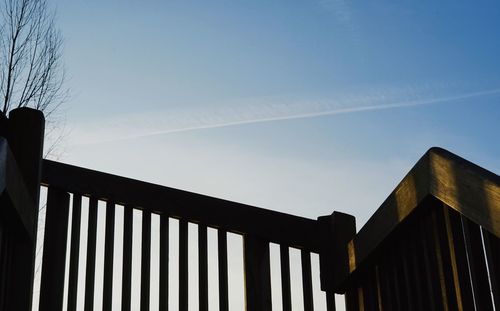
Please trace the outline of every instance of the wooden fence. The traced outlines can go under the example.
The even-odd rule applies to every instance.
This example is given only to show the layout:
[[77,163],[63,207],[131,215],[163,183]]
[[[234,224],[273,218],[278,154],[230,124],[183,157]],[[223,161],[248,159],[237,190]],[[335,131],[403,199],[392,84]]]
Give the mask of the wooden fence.
[[[131,310],[133,239],[133,210],[141,210],[141,237],[140,310],[149,310],[151,297],[152,217],[159,218],[159,260],[158,305],[160,310],[168,310],[171,279],[168,261],[171,253],[169,219],[178,219],[178,309],[187,310],[190,302],[188,252],[188,224],[197,226],[198,300],[199,310],[208,310],[209,301],[208,244],[207,235],[209,227],[217,231],[219,310],[229,310],[228,255],[228,232],[242,237],[243,246],[245,306],[248,311],[272,310],[270,243],[279,245],[281,302],[283,311],[296,310],[292,303],[290,260],[290,248],[300,249],[303,310],[314,311],[311,254],[319,254],[320,284],[326,295],[327,311],[335,310],[334,293],[345,294],[347,310],[499,310],[500,216],[500,181],[498,176],[441,149],[434,148],[428,151],[357,234],[354,217],[338,212],[313,220],[264,209],[42,159],[43,131],[43,114],[26,108],[12,111],[9,119],[0,122],[0,144],[0,310],[30,310],[31,304],[40,185],[47,188],[47,198],[39,304],[39,310],[62,310],[66,290],[67,310],[77,310],[77,296],[84,295],[83,310],[93,310],[95,301],[96,249],[98,209],[105,208],[102,303],[102,310],[113,310],[113,288],[121,287],[121,310]],[[114,284],[116,207],[123,206],[122,279],[121,284]],[[85,259],[79,252],[83,232],[86,236]],[[88,202],[88,218],[82,218],[82,200]],[[78,270],[80,260],[85,260],[85,271]],[[84,291],[79,293],[79,280],[84,280]],[[66,272],[67,258],[70,266]]]
[[343,280],[336,284],[338,293],[346,291],[347,310],[500,310],[499,286],[500,282],[500,177],[442,149],[432,148],[420,160],[360,231],[347,245],[349,259],[347,263],[349,273]]

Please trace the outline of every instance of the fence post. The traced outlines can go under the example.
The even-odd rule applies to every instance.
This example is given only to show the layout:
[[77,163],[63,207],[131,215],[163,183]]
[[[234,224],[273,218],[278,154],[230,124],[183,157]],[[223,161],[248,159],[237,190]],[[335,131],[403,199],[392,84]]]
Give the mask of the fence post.
[[347,244],[356,234],[355,220],[354,216],[334,211],[332,215],[318,217],[319,230],[321,242],[320,257],[320,275],[321,289],[331,295],[334,293],[343,293],[344,289],[340,288],[342,281],[349,275]]
[[[36,207],[34,213],[38,216],[38,210],[39,194],[41,175],[41,163],[43,151],[45,121],[42,111],[24,107],[12,110],[9,114],[9,146],[15,158],[22,175],[23,175],[26,187],[31,195]],[[35,219],[34,228],[37,226],[37,216]]]
[[246,311],[271,311],[272,307],[271,298],[270,259],[269,248],[269,244],[268,242],[258,238],[250,236],[244,236],[244,260],[245,282],[245,289]]
[[27,234],[16,236],[12,246],[10,273],[8,291],[8,300],[5,306],[5,310],[30,310],[32,305],[32,299],[34,272],[34,268],[36,249],[36,231],[38,220],[39,189],[41,176],[41,166],[45,120],[42,112],[28,108],[18,108],[10,112],[9,117],[7,135],[9,146],[16,160],[19,169],[23,177],[27,189],[32,199],[32,206],[28,209],[32,214],[33,223],[31,225],[33,229],[33,239],[30,239]]

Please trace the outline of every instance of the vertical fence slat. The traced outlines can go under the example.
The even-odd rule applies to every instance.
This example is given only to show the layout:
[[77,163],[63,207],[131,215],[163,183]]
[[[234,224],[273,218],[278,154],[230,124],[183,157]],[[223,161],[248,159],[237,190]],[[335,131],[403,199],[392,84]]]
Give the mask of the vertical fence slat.
[[113,266],[114,240],[115,218],[115,204],[108,201],[106,205],[106,215],[105,238],[104,270],[103,291],[103,311],[111,311],[112,307],[113,278]]
[[208,263],[207,236],[207,226],[200,224],[198,226],[198,236],[199,268],[199,311],[208,311]]
[[[335,294],[332,292],[326,292],[326,301],[327,311],[334,311],[336,310],[335,299]],[[285,309],[283,310],[285,311]]]
[[438,274],[435,258],[434,249],[432,246],[432,241],[430,217],[426,217],[421,220],[420,225],[420,231],[422,247],[422,253],[424,265],[424,271],[427,293],[427,299],[430,310],[441,310],[442,303],[441,300],[441,294],[439,285]]
[[130,311],[131,307],[131,284],[132,262],[132,249],[133,227],[133,208],[129,205],[124,206],[123,235],[123,255],[122,278],[122,311]]
[[363,286],[364,304],[365,310],[369,311],[373,311],[378,310],[377,289],[376,266],[370,269],[369,273],[366,274],[365,286]]
[[491,287],[494,300],[495,309],[500,311],[500,295],[499,291],[500,281],[500,239],[483,228],[482,227],[482,232],[488,264],[488,268],[490,276]]
[[188,283],[188,221],[181,219],[179,222],[179,311],[188,311],[188,290],[189,292]]
[[419,246],[418,235],[417,236],[418,229],[415,223],[410,231],[411,239],[411,243],[405,245],[405,249],[407,250],[411,277],[415,294],[414,292],[416,306],[415,306],[416,310],[423,311],[429,309],[426,305],[427,301],[426,297],[424,297],[425,283],[425,279],[423,277],[424,273],[422,272],[424,271],[421,258],[421,254]]
[[268,311],[272,310],[271,295],[270,258],[269,249],[269,242],[252,236],[244,236],[244,259],[246,302],[246,311]]
[[389,261],[391,265],[391,288],[393,292],[394,301],[394,305],[396,310],[404,310],[403,306],[405,305],[406,293],[403,291],[405,290],[401,275],[400,263],[397,259],[392,253]]
[[437,214],[438,210],[432,210],[431,216],[432,226],[433,243],[434,247],[435,259],[438,270],[438,279],[441,293],[441,297],[443,306],[443,310],[456,309],[456,303],[454,309],[452,303],[454,301],[454,295],[451,277],[451,274],[447,268],[450,268],[449,262],[446,258],[447,253],[446,246],[447,244],[441,242],[443,236],[440,229],[446,225],[442,221],[438,220]]
[[384,260],[379,263],[378,269],[381,292],[381,301],[384,311],[390,311],[395,310],[394,305],[394,294],[391,288],[391,272],[392,266],[386,261],[388,260]]
[[449,218],[448,211],[449,207],[444,204],[440,203],[438,211],[436,209],[434,227],[438,238],[436,242],[440,250],[444,276],[446,288],[448,309],[453,310],[464,310],[463,307],[459,281],[458,277],[459,269],[467,269],[467,266],[459,267],[456,264],[456,255],[455,248],[453,244],[453,238],[451,235],[450,219]]
[[84,307],[85,311],[92,311],[94,307],[94,297],[95,275],[95,263],[96,247],[97,227],[97,223],[98,201],[96,198],[90,198],[89,203],[88,229],[87,248],[86,269],[85,292],[85,300]]
[[460,301],[457,299],[459,306],[459,310],[461,304],[461,310],[474,310],[474,302],[471,284],[471,280],[467,258],[463,229],[460,214],[450,209],[444,209],[447,233],[450,246],[453,251],[454,255],[452,260],[457,269],[456,291],[460,293]]
[[357,287],[350,287],[352,288],[348,288],[344,296],[346,309],[348,311],[363,311],[360,308],[358,293],[359,292]]
[[305,250],[301,250],[301,255],[302,275],[303,291],[303,295],[304,311],[313,311],[314,307],[312,289],[312,282],[311,261],[311,257],[310,252]]
[[219,307],[220,311],[228,311],[228,276],[227,253],[227,232],[219,229],[218,232],[218,261],[219,283]]
[[159,303],[159,307],[161,311],[168,311],[168,294],[169,286],[168,282],[169,276],[169,216],[162,214],[160,217],[160,266]]
[[283,311],[292,311],[291,302],[291,294],[290,273],[290,269],[289,246],[281,244],[280,247],[280,255],[281,277],[282,301]]
[[376,292],[377,306],[376,310],[383,310],[382,298],[381,287],[380,276],[379,269],[379,265],[375,266],[375,280]]
[[407,310],[410,311],[416,310],[417,306],[417,298],[415,297],[417,290],[416,291],[415,281],[412,277],[410,267],[411,263],[411,259],[409,256],[409,250],[408,246],[410,237],[409,235],[405,235],[404,239],[401,239],[400,242],[399,249],[402,267],[402,275],[404,280],[404,284],[406,289],[406,294],[405,292],[406,300]]
[[142,240],[141,263],[141,290],[140,307],[141,311],[149,311],[150,305],[150,264],[151,242],[151,213],[148,211],[142,210]]
[[68,220],[69,210],[69,194],[59,189],[49,188],[46,210],[46,214],[42,270],[40,296],[39,310],[61,310],[63,302],[66,251],[67,243]]
[[75,194],[74,193],[73,199],[71,235],[70,258],[69,274],[68,285],[68,311],[76,311],[77,295],[78,278],[79,256],[80,244],[81,210],[81,205],[82,199],[81,195]]
[[484,251],[482,245],[482,240],[479,226],[462,216],[462,222],[464,229],[465,242],[469,260],[472,284],[475,298],[475,302],[478,310],[493,310],[492,302],[491,300],[489,283],[485,259],[484,258]]

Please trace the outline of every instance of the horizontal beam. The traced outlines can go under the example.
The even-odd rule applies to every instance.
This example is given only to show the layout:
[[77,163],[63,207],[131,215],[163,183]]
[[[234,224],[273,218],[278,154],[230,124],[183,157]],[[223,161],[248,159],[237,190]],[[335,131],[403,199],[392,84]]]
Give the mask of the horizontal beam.
[[164,214],[170,217],[185,219],[191,222],[203,224],[235,233],[252,235],[274,243],[283,244],[315,252],[319,252],[317,221],[309,219],[203,195],[109,174],[44,159],[42,173],[42,184],[46,186],[54,186],[70,192],[92,197],[122,205],[132,205],[136,208],[149,211],[153,213]]

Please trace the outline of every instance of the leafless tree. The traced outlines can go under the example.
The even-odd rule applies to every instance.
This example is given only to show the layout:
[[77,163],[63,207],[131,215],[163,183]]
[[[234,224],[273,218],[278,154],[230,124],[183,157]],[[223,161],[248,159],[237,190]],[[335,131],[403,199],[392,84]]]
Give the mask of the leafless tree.
[[55,26],[54,19],[54,12],[50,11],[45,0],[3,0],[1,10],[0,29],[0,92],[2,103],[0,111],[5,114],[12,109],[20,107],[29,107],[44,111],[45,115],[49,116],[64,100],[67,92],[63,89],[64,75],[61,56],[62,42],[62,35]]

